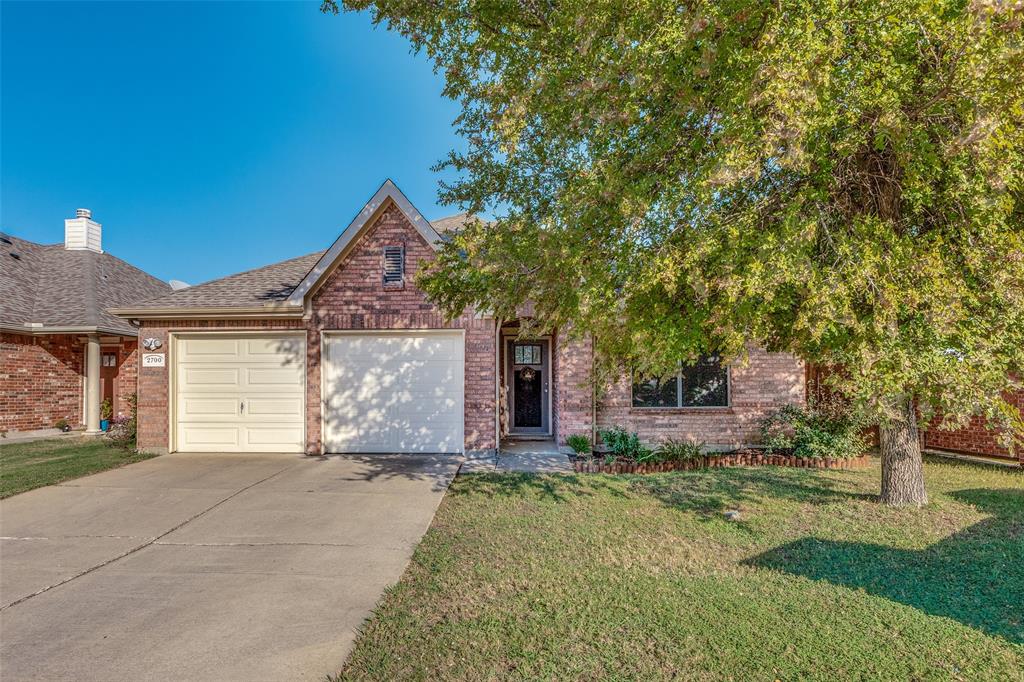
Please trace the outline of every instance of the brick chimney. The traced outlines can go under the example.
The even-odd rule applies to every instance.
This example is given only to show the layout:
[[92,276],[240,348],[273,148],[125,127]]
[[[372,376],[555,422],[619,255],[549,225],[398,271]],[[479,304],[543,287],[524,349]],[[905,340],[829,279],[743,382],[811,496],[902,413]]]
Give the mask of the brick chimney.
[[80,208],[76,211],[76,217],[71,219],[65,219],[65,249],[70,250],[90,250],[102,254],[102,225],[92,220],[90,209]]

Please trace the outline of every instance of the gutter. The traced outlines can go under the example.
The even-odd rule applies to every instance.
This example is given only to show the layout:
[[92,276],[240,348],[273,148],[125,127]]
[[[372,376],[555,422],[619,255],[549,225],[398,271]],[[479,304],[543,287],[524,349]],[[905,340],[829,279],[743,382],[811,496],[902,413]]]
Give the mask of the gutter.
[[32,336],[37,335],[70,334],[91,334],[95,333],[119,336],[138,336],[138,332],[134,330],[128,331],[108,327],[92,326],[46,326],[40,325],[32,326],[28,325],[20,326],[5,324],[0,324],[0,331],[16,334]]
[[255,307],[163,308],[116,308],[108,309],[109,313],[125,319],[236,319],[287,318],[301,319],[304,313],[303,306],[281,305],[267,305]]

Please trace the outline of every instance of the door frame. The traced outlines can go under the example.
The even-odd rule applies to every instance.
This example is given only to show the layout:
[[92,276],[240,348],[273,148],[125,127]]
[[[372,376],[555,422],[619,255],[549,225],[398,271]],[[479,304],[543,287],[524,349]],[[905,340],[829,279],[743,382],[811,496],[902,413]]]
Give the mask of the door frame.
[[518,336],[518,330],[514,330],[501,333],[505,384],[509,391],[507,406],[509,413],[508,418],[509,438],[525,438],[550,437],[553,433],[553,404],[554,384],[553,351],[553,337],[548,335],[522,341],[526,343],[537,341],[545,342],[546,352],[546,365],[548,369],[548,387],[546,399],[547,428],[536,431],[518,432],[513,432],[514,398],[514,385],[510,382],[511,376],[512,359],[509,354],[509,344],[514,342]]
[[[168,453],[177,452],[177,421],[176,417],[177,397],[177,343],[180,337],[213,336],[245,336],[249,337],[270,336],[301,337],[303,344],[303,392],[302,449],[305,453],[308,445],[308,430],[307,426],[308,406],[308,337],[305,329],[259,330],[244,330],[218,329],[216,330],[190,330],[168,331],[166,357],[168,396]],[[140,352],[139,372],[143,371]]]
[[121,348],[119,344],[105,344],[101,343],[100,354],[100,400],[101,406],[103,399],[103,372],[104,368],[103,361],[103,356],[112,354],[115,355],[114,375],[111,382],[111,392],[110,396],[112,405],[112,417],[117,415],[120,399],[118,392],[119,376],[122,360]]
[[383,329],[364,328],[360,329],[325,329],[320,331],[319,347],[320,385],[320,420],[319,455],[330,455],[326,447],[326,426],[328,401],[326,391],[326,378],[325,374],[328,361],[326,340],[330,337],[343,336],[402,336],[425,335],[458,335],[462,344],[462,403],[460,414],[462,441],[460,453],[464,455],[466,451],[466,331],[462,328],[409,328]]

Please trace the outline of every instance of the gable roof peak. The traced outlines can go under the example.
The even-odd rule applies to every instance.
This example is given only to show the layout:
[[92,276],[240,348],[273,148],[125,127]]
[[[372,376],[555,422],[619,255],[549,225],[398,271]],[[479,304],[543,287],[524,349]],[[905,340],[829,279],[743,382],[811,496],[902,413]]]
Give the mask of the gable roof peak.
[[292,292],[287,301],[288,305],[302,305],[307,294],[311,291],[333,270],[334,266],[348,249],[372,222],[386,204],[393,203],[429,245],[436,251],[444,241],[434,228],[391,179],[387,178],[354,218],[343,230],[331,246]]

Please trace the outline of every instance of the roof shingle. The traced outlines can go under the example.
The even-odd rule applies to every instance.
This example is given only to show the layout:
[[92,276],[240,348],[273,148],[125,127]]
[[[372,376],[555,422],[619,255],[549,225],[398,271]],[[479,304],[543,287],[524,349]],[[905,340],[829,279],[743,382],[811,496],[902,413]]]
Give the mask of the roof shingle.
[[63,244],[42,245],[6,235],[0,241],[0,324],[8,328],[59,327],[93,327],[105,331],[135,335],[137,330],[125,320],[109,314],[107,309],[170,292],[170,286],[110,254],[83,250],[66,250]]
[[179,308],[248,308],[260,306],[264,304],[284,301],[323,255],[324,251],[320,251],[175,291],[131,306],[132,310]]

